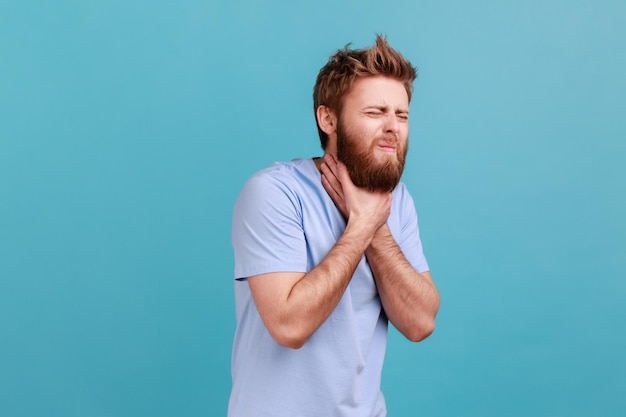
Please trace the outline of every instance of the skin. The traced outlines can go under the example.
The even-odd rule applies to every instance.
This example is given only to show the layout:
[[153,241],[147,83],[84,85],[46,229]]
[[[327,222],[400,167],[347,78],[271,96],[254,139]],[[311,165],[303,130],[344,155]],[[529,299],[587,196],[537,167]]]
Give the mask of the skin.
[[[247,278],[250,289],[260,315],[273,338],[284,347],[300,348],[329,316],[340,301],[362,256],[366,256],[371,267],[385,313],[394,326],[411,341],[421,341],[434,331],[436,313],[439,307],[439,297],[429,272],[417,273],[405,258],[391,234],[386,222],[391,210],[391,192],[368,191],[353,184],[345,166],[336,157],[338,116],[329,107],[321,106],[316,111],[319,127],[328,134],[329,140],[323,160],[316,161],[322,176],[322,184],[346,220],[346,230],[324,259],[308,273],[268,273]],[[399,81],[383,77],[368,77],[356,81],[351,90],[343,99],[342,122],[350,132],[350,136],[359,138],[361,149],[368,150],[374,154],[376,163],[382,163],[386,158],[397,159],[397,151],[406,148],[408,139],[408,98],[403,85]]]

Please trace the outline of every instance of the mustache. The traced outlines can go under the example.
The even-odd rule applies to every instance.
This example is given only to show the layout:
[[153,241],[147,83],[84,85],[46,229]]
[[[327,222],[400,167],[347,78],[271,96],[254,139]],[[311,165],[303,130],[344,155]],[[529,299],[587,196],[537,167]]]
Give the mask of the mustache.
[[392,133],[394,134],[386,134],[382,136],[378,139],[375,141],[378,143],[389,143],[398,144],[399,140],[398,134],[396,133]]
[[396,150],[401,151],[403,147],[401,146],[400,141],[397,135],[385,135],[380,137],[373,141],[370,147],[372,150],[379,146],[392,146],[396,148]]

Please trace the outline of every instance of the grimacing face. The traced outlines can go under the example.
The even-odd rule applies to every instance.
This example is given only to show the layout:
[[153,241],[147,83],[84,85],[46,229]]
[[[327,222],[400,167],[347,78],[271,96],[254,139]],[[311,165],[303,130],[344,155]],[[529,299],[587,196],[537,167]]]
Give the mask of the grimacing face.
[[352,180],[355,185],[373,191],[390,192],[399,183],[403,170],[408,147],[408,97],[402,82],[393,79],[376,76],[357,80],[348,94],[344,97],[342,109],[337,121],[337,158],[345,164]]

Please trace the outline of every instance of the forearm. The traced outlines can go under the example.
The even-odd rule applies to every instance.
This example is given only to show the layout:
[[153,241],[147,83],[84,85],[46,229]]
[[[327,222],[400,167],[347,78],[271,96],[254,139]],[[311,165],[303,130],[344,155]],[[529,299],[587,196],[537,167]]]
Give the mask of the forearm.
[[365,252],[374,276],[383,307],[388,318],[400,332],[412,341],[419,341],[431,334],[434,329],[435,319],[439,306],[439,295],[429,273],[418,273],[410,264],[395,241],[388,227],[384,225],[376,233],[370,245]]
[[282,298],[275,300],[273,307],[265,309],[264,321],[275,340],[282,345],[294,348],[298,348],[302,346],[328,317],[336,307],[344,293],[353,275],[356,268],[373,237],[374,231],[349,223],[341,237],[321,262],[310,271],[299,278],[285,293]]
[[301,347],[336,308],[366,250],[372,241],[376,232],[386,221],[390,214],[392,195],[388,192],[371,192],[357,188],[352,183],[346,168],[335,161],[333,157],[326,155],[326,159],[331,165],[322,164],[322,183],[334,202],[340,201],[338,208],[347,220],[347,225],[342,235],[322,261],[306,274],[284,274],[280,276],[272,275],[270,282],[254,278],[249,280],[251,290],[260,313],[266,326],[276,341],[284,346]]

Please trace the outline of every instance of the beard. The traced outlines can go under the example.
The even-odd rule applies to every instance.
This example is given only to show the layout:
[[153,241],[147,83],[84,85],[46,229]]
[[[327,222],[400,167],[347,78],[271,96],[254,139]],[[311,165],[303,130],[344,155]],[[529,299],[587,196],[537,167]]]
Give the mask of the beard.
[[[339,120],[337,127],[337,158],[346,166],[351,179],[355,186],[366,189],[370,191],[383,192],[390,192],[396,187],[399,182],[403,172],[408,145],[408,140],[406,147],[402,147],[395,135],[391,141],[386,137],[378,138],[373,142],[369,149],[362,150],[358,145],[359,139],[350,133]],[[396,155],[384,155],[384,162],[377,162],[374,154],[376,146],[382,140],[394,142],[396,146]]]

